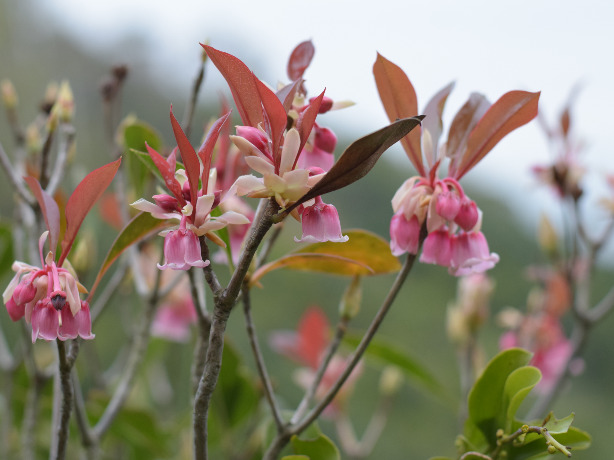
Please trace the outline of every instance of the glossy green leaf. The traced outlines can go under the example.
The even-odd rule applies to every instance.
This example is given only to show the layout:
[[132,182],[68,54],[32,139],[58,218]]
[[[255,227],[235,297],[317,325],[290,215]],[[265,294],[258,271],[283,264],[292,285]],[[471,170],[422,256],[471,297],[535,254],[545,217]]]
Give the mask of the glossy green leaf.
[[510,374],[505,383],[504,392],[504,407],[507,407],[507,417],[505,429],[509,431],[511,427],[515,415],[521,403],[529,393],[541,379],[541,372],[537,368],[530,366],[526,366],[515,370]]
[[155,232],[160,231],[171,226],[173,222],[166,220],[161,220],[153,218],[150,213],[140,213],[132,219],[120,233],[112,245],[102,265],[94,283],[90,291],[91,298],[98,284],[108,269],[127,248]]
[[[469,395],[468,402],[468,417],[466,425],[465,434],[471,443],[479,445],[485,440],[492,446],[496,442],[496,429],[503,428],[507,410],[505,405],[504,388],[509,375],[515,370],[528,364],[532,355],[528,351],[518,348],[512,348],[501,352],[492,359],[474,385]],[[483,439],[480,439],[479,431],[483,434]]]
[[[415,383],[440,398],[444,398],[444,389],[431,372],[420,362],[404,350],[400,349],[397,345],[388,342],[380,338],[375,338],[370,343],[365,353],[366,359],[371,359],[386,365],[394,365],[403,372],[410,382]],[[347,345],[353,348],[357,347],[362,337],[357,334],[346,334],[343,341]]]
[[549,418],[547,422],[544,426],[552,435],[566,433],[569,429],[575,417],[575,413],[572,413],[568,416],[562,419],[557,419],[551,412]]
[[126,118],[119,127],[119,139],[124,150],[125,151],[132,149],[144,152],[146,143],[156,150],[160,150],[162,147],[161,135],[150,125],[140,120],[133,116]]
[[333,442],[325,434],[320,434],[318,438],[304,440],[294,435],[291,440],[291,444],[295,454],[306,456],[312,460],[340,460],[341,458],[339,450]]

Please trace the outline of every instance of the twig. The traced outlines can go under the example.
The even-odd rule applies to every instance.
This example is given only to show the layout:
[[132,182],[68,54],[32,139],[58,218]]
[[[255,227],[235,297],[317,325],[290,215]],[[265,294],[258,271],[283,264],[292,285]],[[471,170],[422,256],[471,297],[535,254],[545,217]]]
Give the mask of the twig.
[[68,153],[73,143],[75,135],[75,130],[73,126],[69,124],[64,123],[60,125],[60,131],[58,152],[53,171],[50,177],[48,185],[46,189],[47,193],[51,196],[53,196],[64,176],[67,158],[68,158]]
[[256,216],[253,221],[240,259],[227,287],[221,292],[214,285],[214,309],[204,371],[199,383],[195,398],[193,417],[194,443],[194,460],[205,460],[209,457],[207,451],[208,429],[208,414],[211,398],[215,389],[220,372],[224,342],[224,334],[230,313],[236,301],[246,275],[257,249],[265,235],[272,225],[272,218],[279,208],[274,199],[261,200]]
[[24,183],[19,176],[15,175],[15,170],[12,164],[1,143],[0,144],[0,164],[4,170],[6,174],[8,179],[11,183],[14,189],[23,200],[31,206],[35,206],[36,202],[32,195],[30,193],[25,187]]
[[[337,394],[358,363],[389,310],[395,298],[405,281],[413,266],[416,256],[413,254],[408,254],[404,264],[397,276],[389,292],[358,346],[350,358],[347,366],[342,374],[332,386],[324,397],[299,423],[287,427],[283,432],[278,434],[265,453],[263,459],[266,460],[274,460],[293,435],[299,434],[315,421]],[[423,227],[421,232],[420,241],[420,247],[426,236],[426,228]]]
[[337,325],[335,335],[333,339],[328,346],[323,358],[320,363],[314,379],[297,408],[291,419],[291,423],[294,424],[301,420],[311,404],[328,366],[332,358],[337,351],[347,330],[347,328],[350,318],[350,316],[342,315]]
[[192,267],[188,272],[189,282],[190,280],[191,293],[197,314],[198,320],[198,334],[194,351],[194,357],[191,370],[192,384],[192,392],[195,396],[199,382],[204,370],[206,356],[210,330],[211,326],[211,319],[209,314],[206,310],[204,301],[199,292],[195,277],[196,273]]
[[59,408],[59,424],[56,429],[56,442],[55,446],[57,450],[50,452],[50,459],[63,460],[66,455],[66,450],[68,439],[70,414],[72,409],[73,399],[73,392],[71,380],[71,368],[67,360],[65,343],[59,339],[56,340],[58,352],[59,364],[58,368],[59,376],[59,381],[61,389],[61,404]]
[[82,392],[80,383],[76,372],[73,368],[72,375],[72,380],[74,392],[74,402],[76,421],[77,427],[80,435],[81,443],[86,450],[87,454],[86,458],[90,459],[94,457],[93,451],[95,451],[97,447],[98,441],[92,434],[85,407],[85,403]]
[[96,302],[92,305],[90,315],[91,313],[91,318],[92,324],[94,324],[108,303],[110,299],[116,292],[119,285],[124,281],[128,267],[128,263],[127,259],[123,258],[113,275],[101,293],[98,293]]
[[242,290],[242,297],[247,333],[250,343],[260,378],[264,388],[266,398],[268,402],[278,431],[281,432],[284,427],[284,422],[277,404],[273,388],[259,344],[251,312],[251,301],[249,284],[245,281]]
[[161,271],[158,269],[154,286],[143,313],[143,318],[138,322],[138,326],[121,379],[114,393],[103,414],[92,430],[93,435],[99,439],[104,435],[123,406],[128,396],[130,391],[139,366],[143,360],[143,356],[146,350],[150,335],[150,328],[159,299],[159,292],[161,277]]
[[41,153],[41,157],[40,172],[39,181],[42,188],[46,190],[49,180],[49,159],[51,148],[56,129],[49,127],[43,146]]
[[188,105],[185,110],[184,116],[182,121],[182,125],[185,133],[188,138],[189,138],[191,130],[193,118],[194,113],[198,97],[202,83],[204,79],[205,69],[205,56],[202,57],[198,73],[194,81],[192,88]]

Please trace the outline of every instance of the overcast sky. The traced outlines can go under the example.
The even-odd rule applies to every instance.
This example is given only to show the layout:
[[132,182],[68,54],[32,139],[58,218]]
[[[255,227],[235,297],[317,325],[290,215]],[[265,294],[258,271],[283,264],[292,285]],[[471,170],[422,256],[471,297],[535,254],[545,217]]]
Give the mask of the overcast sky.
[[[371,70],[377,51],[403,68],[415,86],[421,108],[436,91],[451,81],[456,81],[456,87],[448,101],[444,121],[448,122],[472,91],[483,92],[492,103],[504,93],[515,88],[541,92],[540,109],[550,121],[557,115],[575,83],[583,84],[574,110],[577,134],[588,142],[584,162],[599,171],[589,180],[599,184],[604,172],[614,172],[614,153],[612,149],[612,117],[608,111],[614,101],[611,49],[614,44],[614,5],[608,1],[543,1],[539,0],[493,1],[459,0],[379,0],[371,2],[342,0],[278,1],[229,0],[221,1],[197,1],[107,0],[99,2],[84,2],[80,0],[46,0],[39,3],[44,8],[32,14],[52,14],[66,30],[93,51],[113,51],[119,62],[124,51],[117,45],[128,36],[140,36],[150,45],[152,62],[187,88],[194,74],[200,49],[198,43],[208,39],[212,46],[238,56],[264,80],[272,84],[284,79],[287,57],[294,46],[305,39],[313,39],[317,53],[305,77],[312,95],[325,87],[330,98],[355,100],[357,106],[328,116],[326,123],[339,130],[349,127],[354,135],[365,134],[383,126],[387,121],[377,95]],[[539,198],[540,206],[527,206],[526,214],[533,222],[539,209],[553,204],[549,192],[539,189],[529,174],[530,166],[549,161],[547,145],[536,123],[531,123],[502,141],[467,178],[514,198],[514,208],[520,211],[529,199]],[[208,90],[225,87],[216,71],[208,73]]]

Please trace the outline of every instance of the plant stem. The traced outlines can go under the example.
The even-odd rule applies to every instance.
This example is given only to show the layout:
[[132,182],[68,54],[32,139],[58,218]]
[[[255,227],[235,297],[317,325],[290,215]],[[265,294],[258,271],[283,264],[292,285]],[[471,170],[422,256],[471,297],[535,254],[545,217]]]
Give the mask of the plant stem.
[[251,306],[250,289],[247,281],[243,284],[242,296],[247,333],[250,343],[260,378],[264,388],[266,398],[269,404],[278,432],[282,431],[284,426],[284,422],[275,399],[274,391],[259,344],[251,312]]
[[[412,268],[417,255],[409,253],[401,270],[398,274],[389,292],[358,346],[350,358],[347,366],[342,374],[329,390],[322,400],[299,422],[288,427],[282,432],[277,435],[265,453],[263,460],[275,460],[283,448],[288,442],[293,435],[299,434],[315,421],[337,394],[358,363],[376,332],[381,324]],[[420,247],[426,236],[426,230],[424,227],[421,232],[420,243]]]
[[21,177],[16,174],[16,171],[12,164],[1,143],[0,144],[0,164],[4,170],[8,179],[11,183],[14,189],[23,200],[31,206],[35,206],[36,202],[31,193],[27,190]]
[[59,423],[56,429],[56,442],[55,446],[57,450],[50,452],[50,459],[63,460],[65,457],[69,431],[69,423],[73,402],[73,391],[71,379],[71,366],[67,359],[65,343],[59,339],[56,340],[59,360],[59,380],[61,391],[61,404],[59,408]]
[[240,292],[242,285],[257,249],[265,235],[272,225],[272,218],[278,212],[279,207],[273,199],[261,200],[259,207],[245,242],[245,246],[238,263],[227,287],[222,292],[215,283],[208,281],[213,290],[214,304],[213,315],[204,370],[196,392],[193,417],[194,443],[194,460],[204,460],[208,459],[207,444],[208,433],[207,427],[210,402],[217,383],[221,367],[224,339],[224,334],[229,316]]

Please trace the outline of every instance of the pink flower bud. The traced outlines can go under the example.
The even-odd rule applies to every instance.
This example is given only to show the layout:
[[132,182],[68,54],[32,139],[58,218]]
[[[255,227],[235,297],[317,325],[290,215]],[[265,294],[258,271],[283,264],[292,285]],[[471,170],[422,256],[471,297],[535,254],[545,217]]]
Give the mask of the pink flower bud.
[[268,150],[268,140],[266,136],[263,132],[256,128],[248,126],[237,126],[236,131],[238,136],[242,137],[251,143],[252,145],[265,154]]
[[315,126],[315,139],[314,143],[316,147],[325,151],[329,153],[333,153],[336,146],[337,141],[337,137],[330,129],[323,127]]
[[461,202],[457,194],[453,192],[447,190],[437,195],[436,212],[444,219],[450,221],[454,220],[458,214],[461,207]]
[[153,196],[155,203],[166,212],[179,211],[179,206],[178,202],[176,198],[166,194],[159,194]]
[[[328,112],[332,107],[333,105],[333,101],[331,98],[324,96],[320,105],[318,113],[321,114]],[[317,98],[312,98],[310,99],[309,100],[310,104]]]
[[25,313],[25,304],[17,303],[15,302],[14,297],[11,297],[6,304],[7,311],[10,317],[13,321],[17,321],[23,317]]
[[464,197],[460,203],[460,208],[455,218],[454,217],[454,222],[460,226],[463,230],[468,231],[472,230],[476,225],[479,218],[479,214],[477,206],[474,201]]
[[393,216],[390,225],[390,236],[391,240],[390,244],[391,250],[393,255],[398,256],[406,252],[413,254],[417,254],[418,250],[421,226],[416,216],[412,216],[408,221],[403,213],[398,213]]
[[13,294],[13,298],[18,305],[25,304],[33,300],[36,294],[37,290],[29,278],[29,277],[25,278],[17,285]]

